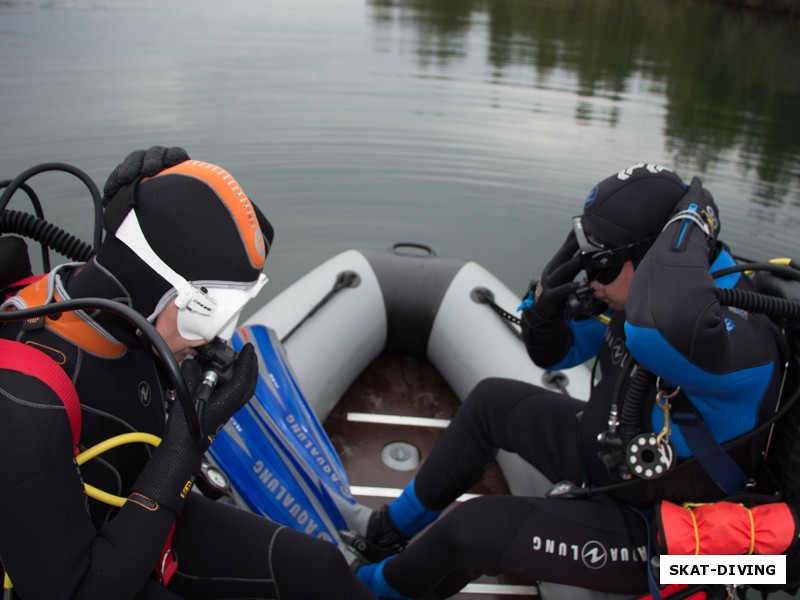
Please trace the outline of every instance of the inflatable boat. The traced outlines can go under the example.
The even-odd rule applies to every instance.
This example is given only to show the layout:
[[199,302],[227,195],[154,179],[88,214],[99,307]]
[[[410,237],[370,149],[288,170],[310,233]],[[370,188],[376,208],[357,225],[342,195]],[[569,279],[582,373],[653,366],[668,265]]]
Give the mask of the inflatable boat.
[[[512,315],[521,300],[499,280],[475,262],[439,257],[428,246],[402,243],[386,251],[348,250],[330,259],[295,282],[252,315],[234,337],[234,345],[253,342],[260,356],[261,376],[255,399],[228,424],[210,449],[215,463],[231,480],[230,498],[252,510],[338,544],[347,555],[349,548],[340,535],[343,529],[364,530],[369,511],[397,496],[415,472],[458,407],[478,382],[491,376],[523,380],[583,399],[589,396],[590,372],[582,366],[561,372],[542,371],[532,363],[521,340],[518,320]],[[470,493],[542,494],[551,484],[515,454],[500,452],[496,465]],[[504,581],[500,578],[471,584],[457,598],[535,597],[538,589],[529,582]]]
[[[437,257],[431,248],[420,244],[400,243],[385,251],[349,250],[326,261],[256,311],[237,332],[232,341],[234,350],[251,341],[259,357],[259,382],[253,399],[229,421],[211,446],[202,484],[206,493],[336,544],[355,566],[364,553],[359,534],[364,532],[371,510],[397,496],[415,474],[462,401],[481,380],[494,376],[525,381],[581,399],[589,397],[590,371],[583,365],[559,373],[539,369],[530,361],[520,337],[519,322],[512,313],[520,298],[476,262]],[[85,174],[71,166],[51,162],[25,171],[13,181],[0,182],[0,229],[41,242],[43,272],[49,271],[48,248],[80,263],[89,259],[101,240],[100,221],[96,218],[93,247],[44,221],[36,194],[25,188],[38,216],[4,209],[12,193],[33,175],[48,170],[63,170],[78,176],[89,188],[99,218],[101,206],[99,191]],[[36,318],[49,313],[90,308],[109,311],[133,322],[162,356],[167,376],[198,434],[197,415],[177,363],[152,325],[132,309],[110,300],[90,298],[15,313],[8,318]],[[474,494],[542,495],[552,484],[518,456],[500,451],[495,466],[460,501]],[[563,600],[607,600],[612,596],[556,584],[515,581],[502,578],[482,578],[457,594],[456,598],[542,597]],[[0,238],[11,243],[0,272],[11,285],[30,273],[17,253],[28,251],[12,239]],[[797,319],[796,306],[787,305],[779,317]],[[783,299],[797,296],[780,287],[768,293]],[[210,344],[232,358],[226,342],[216,339]],[[794,402],[796,392],[781,413]],[[3,589],[11,590],[7,577]]]
[[[538,369],[527,356],[513,312],[520,299],[488,271],[472,261],[437,257],[432,249],[421,244],[400,243],[385,251],[349,250],[326,261],[255,312],[233,337],[234,348],[252,341],[258,353],[260,374],[256,395],[216,437],[204,467],[204,492],[337,544],[347,557],[358,561],[359,547],[348,534],[365,530],[370,511],[400,494],[463,401],[478,382],[488,377],[506,377],[532,382],[582,399],[589,395],[589,369],[579,367],[559,373]],[[42,244],[42,271],[50,271],[48,249],[77,261],[89,260],[101,239],[99,190],[85,173],[67,164],[48,163],[30,168],[12,180],[0,182],[0,215],[4,232],[28,237]],[[93,247],[44,220],[37,196],[24,183],[44,171],[64,171],[78,177],[89,190],[96,211]],[[520,458],[501,451],[496,464],[468,494],[542,494],[551,484]],[[456,598],[544,597],[548,584],[490,579],[468,585]],[[14,192],[21,187],[33,202],[36,216],[4,209]],[[145,332],[153,328],[137,314],[108,302],[90,305],[128,317]],[[10,284],[24,276],[15,274],[23,266],[12,260],[2,268]],[[567,587],[554,596],[565,600],[590,598]],[[167,365],[172,384],[185,389],[177,365]],[[148,338],[167,357],[170,352],[153,330]]]

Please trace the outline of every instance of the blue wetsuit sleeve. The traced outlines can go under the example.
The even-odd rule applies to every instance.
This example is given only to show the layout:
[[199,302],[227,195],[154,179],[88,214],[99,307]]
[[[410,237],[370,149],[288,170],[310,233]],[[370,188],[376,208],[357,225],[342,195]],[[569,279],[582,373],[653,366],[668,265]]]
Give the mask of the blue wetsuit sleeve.
[[553,370],[565,369],[579,365],[597,356],[607,326],[596,319],[590,319],[579,321],[570,320],[569,325],[572,332],[573,343],[568,352],[560,361],[549,368]]
[[[703,232],[693,224],[686,228],[686,221],[677,221],[663,231],[635,272],[627,300],[625,331],[628,349],[638,362],[673,386],[680,386],[701,414],[705,423],[719,441],[725,441],[749,430],[757,423],[759,407],[774,375],[777,348],[774,337],[761,320],[742,311],[733,311],[719,304],[716,294],[717,285],[712,276],[708,256],[708,244]],[[677,428],[672,438],[680,455],[685,456],[689,452]],[[654,411],[652,421],[657,432],[663,423],[659,411]],[[732,261],[729,254],[723,252],[718,262]],[[738,282],[736,278],[723,282],[730,287]]]
[[595,319],[575,321],[565,315],[551,322],[536,322],[528,317],[528,310],[522,312],[522,337],[529,355],[536,365],[549,370],[563,369],[578,365],[596,356],[599,350],[603,335],[607,326]]
[[151,584],[151,574],[175,517],[167,510],[150,510],[128,501],[113,519],[99,531],[95,529],[88,514],[83,484],[73,459],[71,431],[68,419],[58,398],[43,384],[31,392],[31,381],[17,372],[0,371],[0,443],[3,459],[0,463],[0,530],[0,555],[15,588],[23,598],[47,598],[51,600],[93,598],[134,598],[146,586]]

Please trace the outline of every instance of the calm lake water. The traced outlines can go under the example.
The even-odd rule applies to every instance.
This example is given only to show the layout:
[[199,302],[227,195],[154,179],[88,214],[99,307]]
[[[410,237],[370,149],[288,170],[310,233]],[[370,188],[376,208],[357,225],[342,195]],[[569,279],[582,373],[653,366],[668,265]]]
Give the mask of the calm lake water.
[[[230,170],[277,227],[276,242],[269,263],[265,300],[334,253],[351,247],[381,249],[401,240],[427,243],[440,254],[476,260],[521,293],[560,243],[595,182],[637,161],[673,166],[686,179],[699,174],[722,207],[723,238],[741,255],[758,258],[786,255],[800,257],[797,235],[800,217],[800,21],[782,16],[745,12],[702,1],[657,0],[201,0],[164,2],[153,0],[0,0],[0,179],[11,178],[36,163],[61,160],[84,169],[101,187],[108,173],[131,150],[156,144],[185,146],[192,157],[215,162]],[[81,186],[64,174],[33,179],[49,219],[90,241],[91,205]]]

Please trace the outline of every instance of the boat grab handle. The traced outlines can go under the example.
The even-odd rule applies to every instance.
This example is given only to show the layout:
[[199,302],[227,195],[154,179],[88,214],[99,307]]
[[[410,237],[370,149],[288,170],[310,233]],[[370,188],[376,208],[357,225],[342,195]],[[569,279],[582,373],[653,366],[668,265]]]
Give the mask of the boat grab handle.
[[391,247],[391,251],[396,255],[417,256],[425,256],[412,252],[402,252],[401,249],[414,249],[421,250],[427,254],[427,256],[436,256],[436,252],[429,246],[423,244],[411,242],[398,242]]

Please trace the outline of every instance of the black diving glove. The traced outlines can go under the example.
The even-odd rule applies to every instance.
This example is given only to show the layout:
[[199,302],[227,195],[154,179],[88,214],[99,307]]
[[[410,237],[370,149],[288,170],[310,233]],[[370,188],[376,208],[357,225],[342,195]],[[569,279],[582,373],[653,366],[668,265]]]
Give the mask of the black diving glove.
[[718,209],[711,193],[702,186],[701,180],[694,176],[686,193],[676,206],[670,219],[665,226],[665,230],[674,222],[679,221],[684,224],[674,232],[675,239],[672,244],[673,251],[681,251],[690,237],[699,228],[705,236],[709,247],[709,259],[713,260],[717,252],[717,241],[721,227]]
[[[160,504],[179,516],[186,498],[191,490],[195,476],[199,473],[202,457],[216,434],[228,421],[254,394],[258,376],[258,365],[253,345],[248,343],[244,345],[237,359],[231,380],[212,392],[205,405],[200,424],[206,437],[200,444],[192,437],[180,404],[173,406],[162,441],[136,481],[131,500],[154,509]],[[200,367],[195,360],[187,360],[181,365],[189,390],[195,390],[201,379]]]
[[140,176],[153,176],[166,169],[190,159],[186,150],[180,147],[173,147],[153,146],[146,150],[141,149],[130,153],[111,173],[105,183],[103,196],[105,204],[118,193],[121,188],[132,183]]
[[574,232],[570,231],[564,243],[546,266],[540,278],[533,289],[529,291],[528,296],[522,305],[523,315],[528,321],[553,321],[559,318],[565,311],[568,297],[580,284],[574,280],[582,268],[580,257],[578,253],[579,247]]

